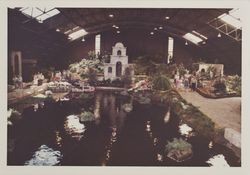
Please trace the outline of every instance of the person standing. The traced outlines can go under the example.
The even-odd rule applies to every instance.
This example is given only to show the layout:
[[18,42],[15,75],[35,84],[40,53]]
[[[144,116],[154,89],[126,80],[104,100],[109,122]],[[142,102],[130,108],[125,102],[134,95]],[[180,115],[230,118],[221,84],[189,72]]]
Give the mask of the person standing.
[[15,88],[18,88],[18,79],[16,75],[14,75],[13,79],[13,83]]
[[19,75],[17,79],[18,84],[18,88],[23,88],[23,80],[21,75]]
[[184,75],[184,85],[185,91],[187,91],[189,87],[189,80],[187,76],[188,75]]
[[191,80],[191,90],[194,91],[196,90],[197,81],[196,76],[192,75]]

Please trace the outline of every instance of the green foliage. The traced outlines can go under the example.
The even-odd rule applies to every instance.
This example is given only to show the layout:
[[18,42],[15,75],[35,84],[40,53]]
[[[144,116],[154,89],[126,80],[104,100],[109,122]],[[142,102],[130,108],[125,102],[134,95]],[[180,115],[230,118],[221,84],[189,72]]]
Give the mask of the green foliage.
[[165,147],[165,151],[168,152],[174,150],[183,151],[192,149],[192,145],[181,138],[177,139],[178,138],[174,138],[172,142],[168,142],[166,146]]
[[226,80],[226,83],[230,93],[232,91],[236,92],[237,95],[241,95],[241,77],[237,75],[233,76],[228,76]]
[[213,86],[215,89],[215,93],[226,93],[226,83],[224,79],[220,77],[218,78],[214,81]]
[[9,109],[8,112],[8,119],[12,121],[19,120],[21,117],[21,113],[14,109]]
[[210,139],[213,138],[215,129],[215,125],[213,121],[208,117],[202,113],[199,109],[191,104],[187,103],[178,93],[178,92],[174,90],[170,90],[164,92],[154,91],[154,99],[161,103],[162,104],[166,103],[170,104],[172,110],[183,120],[198,133],[198,134]]
[[90,83],[95,83],[97,80],[97,74],[99,73],[103,73],[103,62],[96,58],[91,58],[89,59],[83,59],[79,62],[77,62],[73,64],[69,65],[69,69],[71,73],[78,74],[81,78],[85,79],[86,78],[88,79]]
[[181,76],[184,76],[187,72],[186,73],[186,69],[185,69],[183,64],[179,64],[177,68],[179,72],[180,77]]
[[88,81],[91,85],[97,82],[97,73],[96,69],[90,68],[89,69],[85,75],[86,78],[88,78]]
[[135,74],[140,75],[138,74],[149,75],[153,75],[155,73],[156,69],[156,64],[153,60],[151,56],[141,56],[139,57],[134,61],[135,65]]
[[97,54],[96,56],[95,51],[89,51],[88,54],[88,59],[91,59],[92,60],[97,58]]
[[157,73],[162,75],[166,75],[167,77],[172,78],[172,75],[173,77],[175,70],[176,72],[176,64],[169,65],[165,64],[160,64],[156,66]]
[[127,67],[125,70],[125,72],[123,76],[121,78],[122,83],[123,82],[125,86],[129,86],[132,82],[132,71],[130,67]]
[[93,121],[95,120],[95,117],[93,113],[88,111],[85,111],[81,113],[79,117],[80,117],[80,122],[84,122]]
[[206,73],[209,78],[210,76],[210,72],[214,73],[213,74],[212,80],[216,74],[217,71],[216,68],[217,67],[209,66],[207,69]]
[[189,106],[186,110],[182,111],[182,115],[189,116],[188,122],[190,126],[196,130],[199,134],[204,136],[208,138],[209,138],[213,137],[214,133],[214,129],[215,125],[213,121],[208,117],[201,112],[198,108],[191,105],[189,105]]
[[161,90],[163,91],[171,89],[171,85],[169,79],[167,77],[163,75],[158,75],[160,76],[155,76],[153,79],[153,89],[157,90]]
[[191,68],[191,72],[197,72],[199,69],[199,64],[197,63],[193,63],[195,64],[192,64]]

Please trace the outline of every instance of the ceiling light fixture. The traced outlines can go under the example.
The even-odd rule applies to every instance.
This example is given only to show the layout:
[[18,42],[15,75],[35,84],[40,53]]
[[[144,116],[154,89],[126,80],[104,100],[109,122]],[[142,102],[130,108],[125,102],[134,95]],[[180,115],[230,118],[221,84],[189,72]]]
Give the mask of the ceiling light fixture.
[[164,28],[161,26],[158,28],[161,30]]
[[114,28],[118,27],[116,25],[112,25],[113,29]]
[[150,35],[154,35],[154,32],[150,32]]
[[188,42],[186,40],[185,45],[188,45]]
[[220,38],[221,37],[221,33],[218,33],[217,37]]
[[165,19],[167,19],[167,20],[171,18],[168,16],[166,16]]
[[55,30],[58,32],[60,32],[60,29],[58,28]]
[[85,40],[83,37],[81,41],[84,42]]
[[119,29],[119,27],[117,26],[114,28]]
[[120,32],[121,31],[117,31],[118,35]]
[[109,17],[112,18],[115,16],[113,14],[109,14]]
[[155,26],[154,30],[158,30]]

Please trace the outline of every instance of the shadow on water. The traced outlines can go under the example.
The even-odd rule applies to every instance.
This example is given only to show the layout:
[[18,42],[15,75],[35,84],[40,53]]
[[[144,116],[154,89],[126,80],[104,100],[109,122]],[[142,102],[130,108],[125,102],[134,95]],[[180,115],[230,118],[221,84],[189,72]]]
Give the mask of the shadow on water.
[[[21,121],[15,125],[8,128],[8,139],[14,141],[14,148],[12,152],[8,152],[8,165],[32,165],[97,166],[102,166],[106,165],[113,166],[195,166],[240,166],[236,158],[233,153],[224,147],[212,143],[204,138],[196,136],[195,132],[185,124],[183,124],[177,116],[165,106],[160,106],[155,104],[145,105],[140,104],[130,98],[107,92],[98,92],[92,100],[81,101],[80,103],[73,99],[68,101],[48,102],[35,111],[33,107],[28,107],[23,111]],[[178,163],[164,156],[164,150],[167,142],[180,137],[192,144],[194,152],[192,158],[184,162]],[[78,116],[82,110],[93,112],[96,121],[80,123]],[[133,105],[133,110],[127,113],[121,106],[128,103]],[[165,115],[170,112],[169,116]]]

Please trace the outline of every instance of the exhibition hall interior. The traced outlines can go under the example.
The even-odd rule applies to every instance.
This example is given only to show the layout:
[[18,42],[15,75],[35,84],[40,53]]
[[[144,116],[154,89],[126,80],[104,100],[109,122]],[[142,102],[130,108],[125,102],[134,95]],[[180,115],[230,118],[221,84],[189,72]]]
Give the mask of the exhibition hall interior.
[[241,9],[236,8],[97,8],[17,7],[19,8],[8,8],[8,41],[8,88],[7,137],[7,166],[158,166],[171,167],[175,166],[212,167],[241,167],[241,118],[242,30]]

